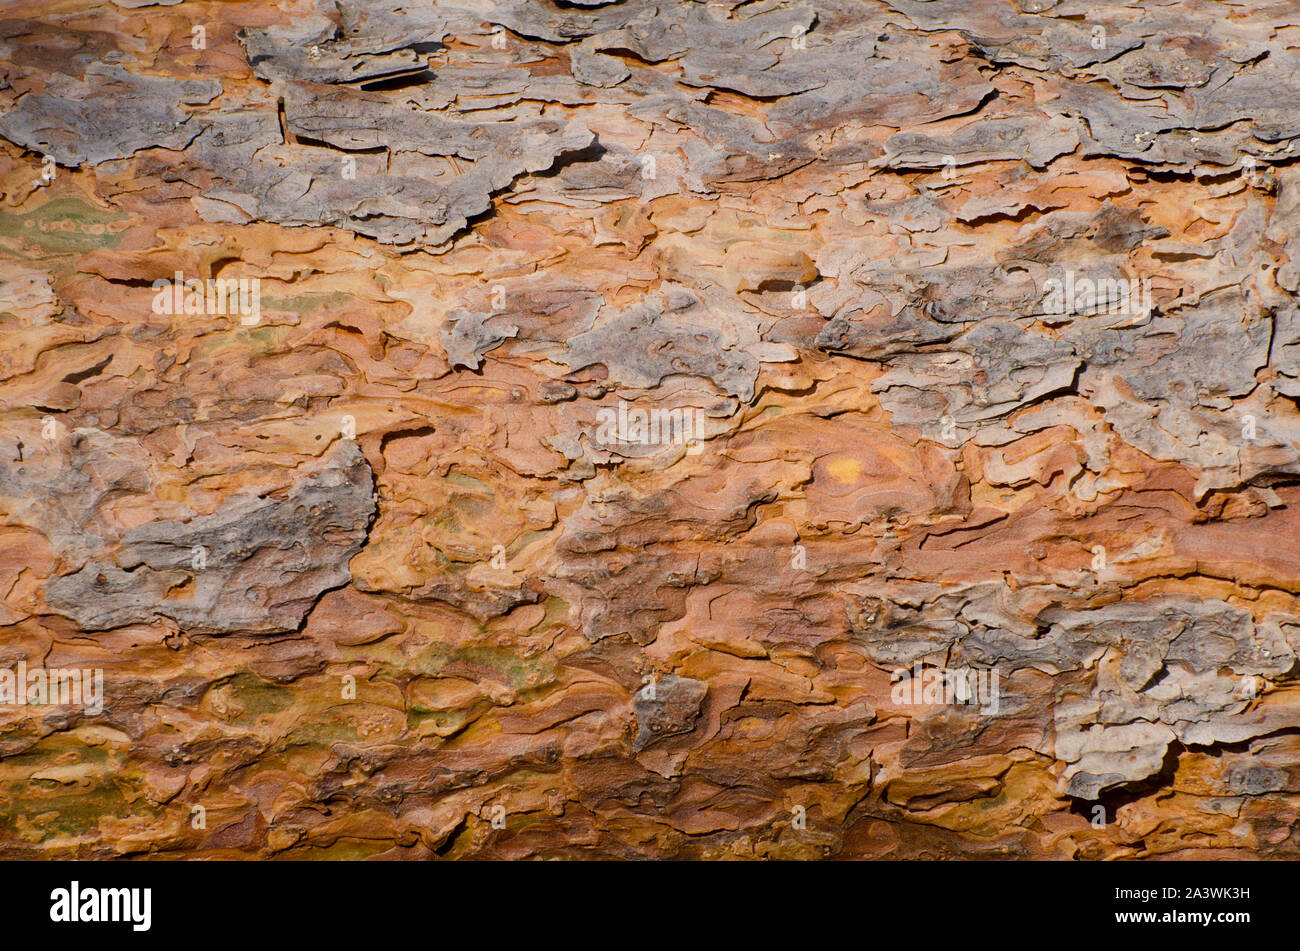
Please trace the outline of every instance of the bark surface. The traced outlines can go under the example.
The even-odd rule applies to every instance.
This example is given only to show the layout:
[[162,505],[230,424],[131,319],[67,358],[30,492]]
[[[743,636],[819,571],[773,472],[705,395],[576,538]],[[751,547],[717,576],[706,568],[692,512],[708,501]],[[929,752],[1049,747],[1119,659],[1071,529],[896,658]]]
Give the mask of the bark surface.
[[[1300,7],[1290,0],[1097,3],[1092,0],[572,0],[252,0],[237,2],[18,0],[0,27],[0,856],[110,857],[1207,858],[1300,856],[1300,254]],[[102,709],[25,692],[35,671],[103,671]]]

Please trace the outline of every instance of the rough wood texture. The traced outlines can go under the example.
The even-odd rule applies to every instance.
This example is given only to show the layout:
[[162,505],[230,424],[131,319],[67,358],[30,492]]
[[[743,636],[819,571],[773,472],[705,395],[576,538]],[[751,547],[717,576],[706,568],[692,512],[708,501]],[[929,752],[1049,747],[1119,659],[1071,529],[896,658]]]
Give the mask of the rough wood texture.
[[1300,307],[1300,8],[1291,0],[831,0],[814,3],[666,0],[251,0],[241,3],[18,0],[0,26],[0,665],[104,670],[103,711],[70,705],[0,705],[0,855],[347,857],[1212,857],[1300,855]]

